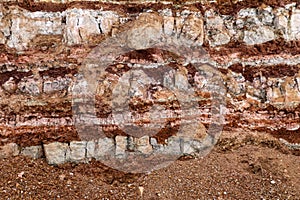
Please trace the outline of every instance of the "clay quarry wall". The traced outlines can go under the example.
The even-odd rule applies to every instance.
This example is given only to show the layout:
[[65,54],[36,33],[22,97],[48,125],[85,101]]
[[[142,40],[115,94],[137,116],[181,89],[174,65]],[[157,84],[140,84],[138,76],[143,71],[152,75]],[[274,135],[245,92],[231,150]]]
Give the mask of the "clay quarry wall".
[[[37,157],[46,156],[49,163],[55,164],[70,161],[85,161],[93,157],[100,157],[99,153],[114,147],[118,155],[130,147],[131,140],[114,125],[107,124],[102,127],[106,136],[98,141],[81,141],[74,124],[72,108],[72,87],[86,57],[101,42],[127,30],[127,24],[133,22],[143,13],[147,13],[146,18],[155,30],[161,30],[164,34],[187,38],[192,43],[203,49],[209,58],[207,62],[218,70],[226,88],[224,113],[225,119],[223,128],[228,131],[243,130],[261,131],[282,139],[290,146],[300,144],[300,104],[300,5],[295,1],[250,1],[246,0],[236,1],[169,1],[95,1],[91,2],[75,1],[60,1],[26,0],[22,1],[0,0],[0,147],[0,157],[22,154]],[[189,153],[176,138],[171,139],[176,122],[165,129],[156,137],[142,137],[133,142],[139,151],[144,152],[170,144],[169,152]],[[155,63],[157,57],[164,59],[173,56],[155,49],[127,53],[125,61],[129,63]],[[98,102],[99,116],[105,116],[110,113],[108,101],[102,96]],[[113,81],[115,76],[121,77],[120,71],[126,70],[126,64],[112,64],[109,69]],[[191,77],[190,83],[195,87],[201,83],[196,80],[196,74],[191,67],[187,72]],[[203,98],[199,105],[206,104],[209,98],[201,93]],[[162,91],[156,98],[164,101],[164,95]],[[107,86],[102,95],[111,93]],[[95,145],[101,149],[95,153]],[[204,112],[203,119],[207,117]],[[139,26],[145,26],[142,22]]]

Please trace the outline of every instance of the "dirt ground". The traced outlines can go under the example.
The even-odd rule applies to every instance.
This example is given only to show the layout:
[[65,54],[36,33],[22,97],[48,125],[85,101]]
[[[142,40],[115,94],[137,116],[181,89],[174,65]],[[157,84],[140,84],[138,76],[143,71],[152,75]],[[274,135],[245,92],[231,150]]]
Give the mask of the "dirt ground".
[[0,199],[125,199],[230,199],[300,199],[300,161],[299,152],[291,152],[277,142],[269,140],[259,140],[247,137],[237,142],[233,139],[222,139],[210,154],[203,158],[183,158],[164,168],[149,174],[127,174],[105,167],[100,162],[93,161],[89,164],[66,164],[59,166],[49,166],[44,159],[33,160],[25,157],[17,157],[0,160]]

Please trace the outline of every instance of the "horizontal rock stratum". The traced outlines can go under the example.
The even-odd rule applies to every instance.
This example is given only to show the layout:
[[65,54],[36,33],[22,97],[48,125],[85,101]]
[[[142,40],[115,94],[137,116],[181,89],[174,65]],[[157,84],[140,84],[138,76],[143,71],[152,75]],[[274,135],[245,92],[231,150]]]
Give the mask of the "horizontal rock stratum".
[[[213,109],[211,97],[221,89],[212,89],[210,82],[215,75],[219,77],[225,89],[219,100],[225,102],[220,113],[224,115],[222,125],[225,131],[233,131],[241,129],[262,132],[274,136],[291,148],[299,148],[300,138],[300,71],[300,8],[296,1],[239,1],[235,2],[223,0],[214,2],[204,1],[157,1],[95,1],[91,2],[73,1],[0,1],[0,130],[0,157],[22,154],[37,157],[45,155],[50,164],[59,164],[67,161],[80,162],[105,156],[104,152],[110,149],[117,157],[131,151],[135,151],[146,154],[153,151],[162,151],[179,155],[193,154],[204,148],[203,144],[198,144],[197,138],[204,138],[213,122],[211,115]],[[121,53],[105,69],[100,77],[89,75],[97,85],[92,102],[96,110],[94,115],[102,120],[95,128],[103,133],[100,139],[88,134],[95,127],[82,127],[87,133],[84,137],[78,133],[75,115],[88,108],[86,102],[77,104],[77,94],[79,100],[90,94],[85,93],[84,81],[78,84],[79,76],[88,72],[87,58],[97,51],[112,52],[122,46]],[[158,117],[158,123],[164,124],[157,134],[148,136],[141,134],[139,138],[125,133],[110,117],[114,111],[113,105],[122,105],[127,102],[137,116],[133,117],[137,126],[149,123],[148,118],[140,118],[154,105],[160,105],[159,111],[166,110],[174,114],[165,121]],[[186,123],[190,125],[183,132],[196,140],[190,140],[176,137],[181,119],[179,110],[183,108],[176,95],[169,90],[173,88],[188,89],[192,86],[197,94],[194,100],[197,104],[195,115],[200,123],[191,125],[193,121],[189,118]],[[142,78],[143,84],[148,86],[135,91],[120,86],[120,91],[132,92],[133,98],[127,101],[121,98],[114,99],[114,89],[126,74],[135,70],[130,76],[144,77],[137,68],[143,65],[147,66],[143,72],[158,79]],[[177,48],[178,52],[188,55],[188,62],[171,50],[176,49],[176,45],[183,41],[192,48]],[[194,62],[200,62],[212,67],[215,72],[196,70]],[[133,77],[128,83],[132,86],[137,83]],[[83,120],[94,121],[93,117],[85,116]],[[168,48],[162,49],[159,42],[166,44]],[[195,53],[194,49],[201,50],[200,54]],[[103,64],[100,57],[97,64]],[[159,40],[156,46],[151,44]],[[103,48],[98,48],[104,41]],[[162,83],[168,86],[163,88]]]

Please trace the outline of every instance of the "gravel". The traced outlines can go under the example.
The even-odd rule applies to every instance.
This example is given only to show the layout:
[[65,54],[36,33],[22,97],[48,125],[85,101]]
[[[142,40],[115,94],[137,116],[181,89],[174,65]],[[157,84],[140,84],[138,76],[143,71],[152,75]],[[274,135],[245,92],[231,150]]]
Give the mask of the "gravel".
[[0,160],[0,199],[183,199],[298,199],[300,195],[300,157],[289,152],[267,147],[261,144],[256,145],[250,144],[231,149],[224,149],[217,146],[206,158],[183,158],[173,163],[169,166],[149,174],[127,174],[107,167],[93,160],[90,164],[65,164],[57,166],[48,165],[44,159],[32,159],[21,156]]

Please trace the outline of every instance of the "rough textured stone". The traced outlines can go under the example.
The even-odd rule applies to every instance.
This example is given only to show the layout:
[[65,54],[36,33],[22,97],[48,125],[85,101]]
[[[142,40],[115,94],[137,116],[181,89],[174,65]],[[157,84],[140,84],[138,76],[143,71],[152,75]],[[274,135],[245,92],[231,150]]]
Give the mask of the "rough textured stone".
[[164,19],[164,29],[163,29],[165,34],[170,36],[171,35],[174,33],[174,24],[175,18],[170,16],[164,16],[163,21]]
[[10,143],[0,147],[0,158],[5,158],[13,156],[15,156],[19,155],[20,151],[20,147],[16,144],[14,143]]
[[4,89],[10,93],[14,93],[17,89],[17,86],[14,80],[14,78],[10,77],[11,78],[2,85]]
[[283,79],[278,82],[278,80],[270,79],[268,83],[272,86],[266,90],[266,97],[269,102],[273,105],[277,107],[287,106],[287,104],[291,104],[290,105],[300,103],[300,94],[297,83],[297,79],[288,77],[284,79]]
[[192,146],[193,140],[190,139],[192,138],[184,138],[182,142],[182,153],[185,155],[193,155],[191,154],[195,153],[195,151]]
[[48,93],[56,92],[59,91],[68,90],[71,82],[71,79],[69,78],[63,78],[59,77],[59,78],[47,80],[44,79],[43,88],[43,92]]
[[135,138],[136,147],[137,151],[138,151],[144,154],[148,154],[152,152],[152,150],[153,150],[149,140],[150,140],[149,136],[144,136],[140,138]]
[[190,15],[185,19],[184,24],[182,28],[182,33],[185,34],[186,38],[193,40],[197,40],[197,43],[202,46],[204,38],[204,34],[203,19],[201,14],[200,12],[198,13],[194,13]]
[[207,135],[207,131],[204,125],[197,120],[195,119],[194,119],[187,122],[181,122],[179,131],[178,136],[182,137],[183,138],[193,139],[194,138],[199,139],[199,140],[203,138]]
[[69,148],[67,152],[66,153],[66,160],[73,162],[85,162],[86,155],[86,151],[87,143],[86,141],[73,141],[75,142],[70,142]]
[[284,9],[285,8],[279,8],[275,11],[275,15],[274,24],[276,29],[280,31],[284,38],[284,39],[288,40],[290,39],[289,32],[289,11]]
[[119,17],[115,12],[107,11],[103,11],[102,13],[101,11],[100,22],[101,33],[108,35],[109,34],[113,31],[114,27],[115,26],[119,25],[120,21],[119,22]]
[[11,11],[11,30],[10,28],[11,33],[10,38],[7,42],[8,46],[12,48],[15,48],[19,50],[25,50],[28,46],[30,42],[33,38],[39,34],[44,35],[51,35],[62,34],[62,27],[61,22],[62,20],[61,13],[39,12],[30,12],[17,8]]
[[181,147],[181,138],[173,136],[169,138],[168,137],[167,143],[164,147],[163,152],[163,154],[171,155],[178,156],[176,155],[180,155],[182,154]]
[[156,139],[154,138],[150,138],[150,144],[153,146],[157,145],[158,143]]
[[25,79],[18,84],[18,88],[21,92],[26,93],[32,95],[37,95],[41,93],[42,89],[42,84],[41,80],[39,80],[32,78],[28,78],[30,79]]
[[134,137],[130,136],[129,138],[128,136],[128,145],[127,146],[129,151],[135,151],[136,148],[136,144],[134,140]]
[[211,136],[207,136],[204,140],[192,140],[190,143],[192,147],[194,150],[194,154],[197,153],[195,154],[200,153],[197,155],[201,156],[205,155],[208,152],[213,148],[216,142]]
[[291,31],[290,35],[290,39],[292,40],[296,40],[300,39],[300,9],[293,9],[290,21],[290,31]]
[[34,146],[26,147],[22,148],[21,153],[21,155],[27,156],[35,159],[40,158],[44,155],[43,149],[42,146],[38,145],[40,146]]
[[5,44],[6,43],[6,39],[3,33],[1,31],[0,34],[0,44]]
[[[242,38],[243,42],[249,45],[259,44],[267,42],[276,39],[276,33],[275,35],[274,25],[275,13],[271,7],[264,8],[255,8],[241,9],[238,13],[236,21],[236,26],[237,32],[235,38]],[[278,23],[278,17],[277,17],[275,21],[278,25],[277,27],[280,29],[280,25]],[[280,14],[276,15],[280,16]]]
[[275,18],[275,15],[273,10],[272,7],[268,6],[269,7],[266,7],[262,9],[258,9],[258,17],[262,23],[262,24],[270,26],[272,26]]
[[131,48],[137,49],[146,49],[152,47],[153,44],[157,43],[160,39],[163,33],[162,25],[163,23],[163,18],[160,16],[147,13],[144,13],[139,16],[139,21],[133,25],[133,27],[129,30],[127,35],[128,37],[127,41],[127,45]]
[[88,43],[89,39],[90,36],[101,34],[100,26],[99,25],[100,21],[97,21],[96,16],[98,16],[99,12],[90,10],[86,10],[78,9],[74,8],[76,9],[67,10],[66,13],[66,30],[64,34],[64,37],[67,42],[67,45],[73,45],[77,44]]
[[226,44],[230,41],[231,37],[230,38],[229,31],[225,26],[224,22],[222,18],[212,11],[208,11],[205,13],[206,21],[206,34],[210,45],[214,47],[215,46]]
[[69,148],[68,144],[65,143],[55,142],[54,143],[44,144],[44,148],[46,159],[49,164],[56,165],[65,163],[67,161],[66,156],[67,152]]
[[273,30],[271,28],[262,26],[260,27],[254,28],[250,30],[244,32],[244,38],[243,40],[246,44],[251,45],[264,43],[268,41],[276,39],[275,38],[275,34]]
[[96,144],[95,153],[95,157],[97,160],[106,159],[108,156],[108,159],[114,156],[115,154],[116,149],[114,140],[110,138],[99,138]]
[[228,34],[229,33],[223,32],[219,32],[221,33],[215,33],[211,36],[211,40],[209,41],[211,46],[217,46],[229,43],[231,38],[230,37]]
[[86,145],[86,158],[88,159],[95,158],[96,156],[96,142],[94,141],[88,141]]
[[116,157],[124,157],[127,149],[127,137],[121,136],[116,136],[115,139],[116,144],[115,149],[115,153]]

